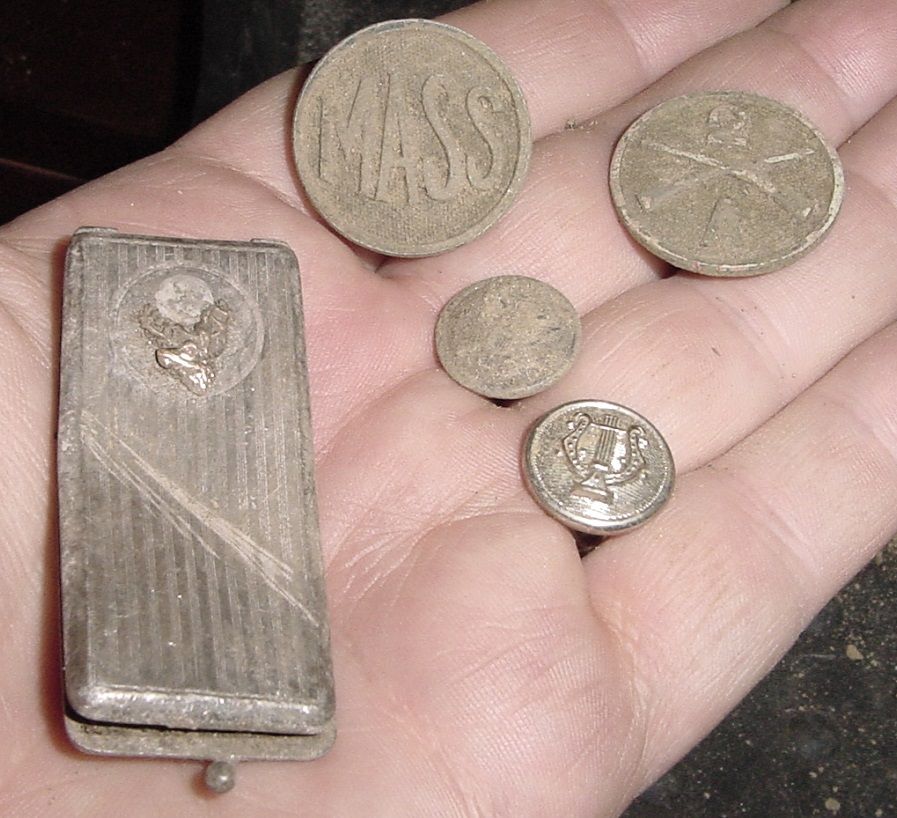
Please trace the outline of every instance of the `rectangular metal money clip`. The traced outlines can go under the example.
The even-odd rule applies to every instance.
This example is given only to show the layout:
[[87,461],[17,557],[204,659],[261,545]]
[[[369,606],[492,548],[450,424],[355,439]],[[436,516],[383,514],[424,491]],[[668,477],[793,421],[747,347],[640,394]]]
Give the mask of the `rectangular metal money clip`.
[[246,242],[194,241],[118,234],[112,230],[85,228],[75,233],[67,255],[64,292],[58,460],[66,730],[76,746],[89,753],[211,760],[205,781],[220,792],[233,786],[233,760],[313,759],[333,744],[333,685],[313,475],[313,458],[298,263],[286,244],[257,240]]

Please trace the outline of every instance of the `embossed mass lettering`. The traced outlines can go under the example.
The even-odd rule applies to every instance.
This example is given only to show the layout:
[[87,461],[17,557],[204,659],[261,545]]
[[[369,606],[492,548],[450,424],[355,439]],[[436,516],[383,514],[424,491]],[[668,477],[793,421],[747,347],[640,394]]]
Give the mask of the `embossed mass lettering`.
[[[392,204],[419,204],[423,195],[435,202],[451,201],[466,191],[489,192],[498,188],[507,159],[502,143],[498,116],[506,110],[501,98],[489,88],[477,86],[460,95],[440,75],[431,75],[423,82],[419,95],[410,93],[412,79],[401,72],[392,72],[384,78],[365,76],[359,79],[348,110],[335,99],[321,97],[318,176],[329,184],[339,184],[347,174],[357,182],[357,193],[368,198]],[[447,113],[451,109],[464,114],[461,118]]]

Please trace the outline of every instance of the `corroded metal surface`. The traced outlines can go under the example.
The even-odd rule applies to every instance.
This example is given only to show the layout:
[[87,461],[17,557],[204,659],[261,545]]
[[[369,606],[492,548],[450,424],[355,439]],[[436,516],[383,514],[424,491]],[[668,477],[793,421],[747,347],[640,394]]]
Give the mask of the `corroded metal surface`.
[[497,399],[517,399],[533,395],[556,383],[570,368],[578,351],[581,329],[580,319],[575,309],[565,296],[552,286],[533,278],[522,276],[497,276],[470,285],[454,296],[441,311],[435,333],[437,354],[446,372],[457,382],[478,394]]

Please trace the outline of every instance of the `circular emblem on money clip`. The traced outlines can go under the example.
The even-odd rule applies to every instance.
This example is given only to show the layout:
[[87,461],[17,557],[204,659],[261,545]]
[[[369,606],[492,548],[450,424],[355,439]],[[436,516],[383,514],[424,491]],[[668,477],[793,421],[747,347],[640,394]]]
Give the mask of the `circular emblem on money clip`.
[[154,268],[136,280],[116,299],[113,342],[117,359],[123,362],[128,373],[153,390],[174,397],[208,397],[223,393],[243,380],[252,370],[260,358],[264,339],[263,323],[257,304],[235,285],[216,273],[188,265]]

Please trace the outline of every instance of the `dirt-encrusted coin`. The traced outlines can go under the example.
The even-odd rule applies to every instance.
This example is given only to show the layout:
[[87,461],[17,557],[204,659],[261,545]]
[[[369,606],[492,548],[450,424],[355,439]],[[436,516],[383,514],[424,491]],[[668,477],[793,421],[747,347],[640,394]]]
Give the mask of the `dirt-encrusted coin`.
[[624,133],[613,156],[610,175],[611,191],[620,219],[636,240],[656,255],[685,270],[713,276],[749,276],[780,269],[812,249],[830,229],[839,211],[844,191],[843,171],[837,153],[802,114],[772,99],[743,92],[723,91],[687,95],[666,101],[644,114]]
[[539,280],[524,276],[497,276],[469,285],[453,297],[441,311],[436,327],[436,350],[443,368],[458,383],[483,396],[499,399],[516,399],[536,394],[557,382],[571,366],[578,348],[580,336],[580,319],[574,307],[557,289]]
[[381,23],[357,32],[327,53],[306,81],[296,109],[294,121],[294,153],[300,179],[314,206],[331,227],[355,243],[392,256],[416,257],[436,254],[464,244],[482,234],[507,211],[522,185],[532,150],[531,124],[525,100],[513,76],[491,49],[457,28],[425,20],[401,20]]
[[628,408],[607,401],[584,400],[560,405],[542,417],[529,432],[524,449],[524,474],[533,497],[545,511],[572,529],[592,534],[605,535],[621,532],[642,524],[661,508],[671,493],[675,472],[672,456],[664,438],[648,420]]

